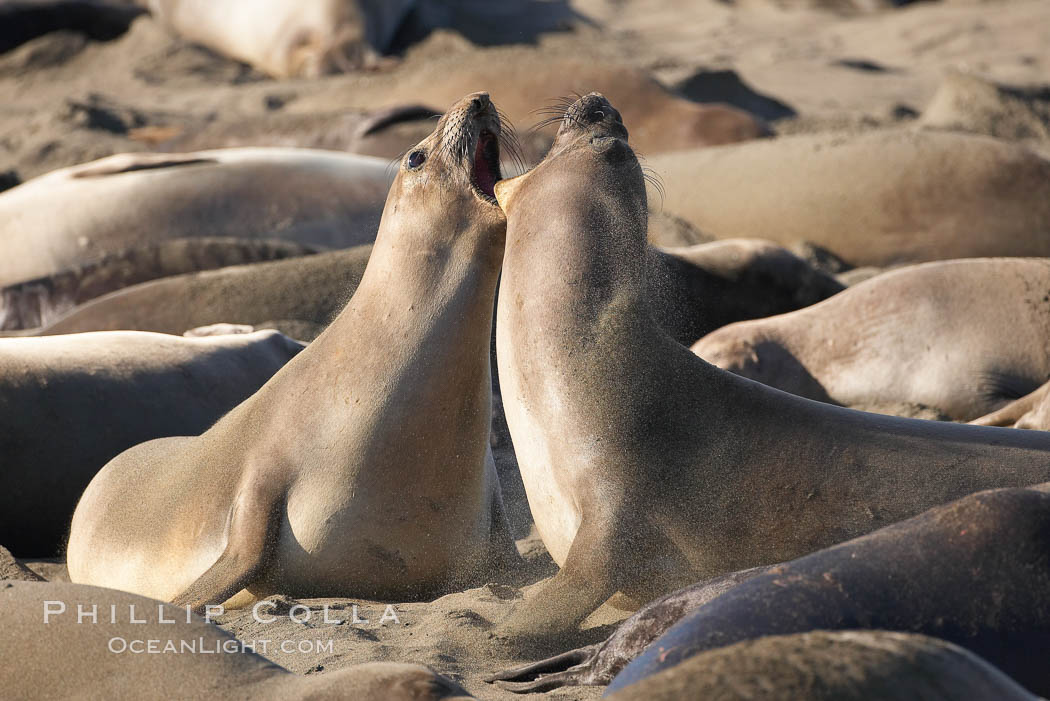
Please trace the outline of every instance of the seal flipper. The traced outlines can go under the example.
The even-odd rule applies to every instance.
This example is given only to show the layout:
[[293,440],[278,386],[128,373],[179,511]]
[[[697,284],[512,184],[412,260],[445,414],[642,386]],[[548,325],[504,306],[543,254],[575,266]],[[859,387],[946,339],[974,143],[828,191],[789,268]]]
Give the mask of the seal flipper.
[[585,618],[621,588],[624,569],[618,564],[626,559],[622,550],[631,539],[618,531],[613,524],[594,518],[588,519],[585,514],[562,567],[540,590],[522,604],[498,627],[497,634],[521,643],[534,642],[542,644],[553,642],[556,637],[572,633]]
[[239,492],[230,511],[227,528],[228,534],[226,547],[216,562],[184,591],[171,600],[176,606],[189,606],[195,613],[202,614],[207,605],[220,604],[252,583],[270,559],[276,544],[284,505],[281,490],[275,490],[272,484],[251,484]]
[[500,688],[516,693],[544,692],[565,686],[582,685],[581,676],[584,671],[589,669],[604,642],[575,649],[537,662],[516,667],[493,675],[484,680],[488,683],[496,683]]

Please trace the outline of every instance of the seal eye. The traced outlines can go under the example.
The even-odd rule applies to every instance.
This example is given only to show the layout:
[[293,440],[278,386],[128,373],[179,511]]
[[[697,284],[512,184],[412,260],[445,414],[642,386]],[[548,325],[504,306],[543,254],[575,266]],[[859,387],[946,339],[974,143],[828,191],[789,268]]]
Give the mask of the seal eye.
[[422,151],[418,150],[413,152],[408,156],[407,164],[410,169],[415,169],[421,167],[426,160],[426,154]]

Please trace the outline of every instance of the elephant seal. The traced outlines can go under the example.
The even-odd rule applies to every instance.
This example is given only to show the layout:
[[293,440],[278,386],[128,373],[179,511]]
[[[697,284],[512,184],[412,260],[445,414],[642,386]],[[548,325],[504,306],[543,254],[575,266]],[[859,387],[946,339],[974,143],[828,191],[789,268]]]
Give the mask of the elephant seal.
[[675,701],[685,698],[749,701],[759,698],[770,701],[904,701],[953,701],[964,698],[976,701],[1035,701],[1039,700],[989,663],[962,648],[929,636],[882,631],[819,632],[787,636],[771,636],[707,652],[608,696],[610,701]]
[[670,338],[652,320],[646,299],[646,197],[644,177],[617,111],[600,95],[590,94],[569,107],[550,155],[528,174],[496,184],[496,195],[509,220],[497,315],[497,345],[502,398],[529,505],[543,543],[561,569],[499,625],[498,634],[516,641],[546,643],[575,626],[616,591],[643,602],[699,580],[759,565],[785,561],[912,516],[932,506],[990,486],[1024,486],[1050,479],[1050,436],[866,414],[795,397],[712,367]]
[[687,345],[716,329],[735,321],[766,317],[784,311],[804,308],[827,298],[844,289],[842,284],[780,246],[767,241],[743,239],[732,239],[687,247],[649,248],[647,277],[653,315],[656,322],[676,340]]
[[1050,692],[1050,673],[1045,666],[1045,652],[1050,644],[1050,495],[1045,484],[1035,489],[1007,489],[984,491],[932,509],[909,520],[782,565],[741,584],[682,619],[627,666],[608,686],[611,693],[698,654],[745,640],[817,630],[881,629],[920,633],[948,640],[986,659],[1032,692],[1045,696]]
[[[722,104],[698,104],[674,94],[648,73],[633,66],[612,63],[605,57],[580,55],[578,44],[572,52],[520,47],[498,47],[449,50],[445,47],[429,47],[429,51],[409,55],[384,81],[363,81],[344,91],[303,96],[286,106],[287,112],[312,113],[342,109],[368,109],[380,105],[395,105],[410,102],[432,105],[444,104],[480,86],[491,86],[492,97],[512,124],[520,128],[533,127],[546,131],[548,120],[541,118],[552,96],[599,90],[622,105],[625,118],[635,125],[637,147],[646,154],[733,143],[770,136],[772,132],[764,121],[747,112]],[[540,122],[537,126],[537,107],[541,107]]]
[[243,148],[179,154],[124,154],[48,173],[0,194],[0,287],[56,274],[123,250],[172,239],[211,238],[279,239],[304,245],[341,248],[373,241],[392,173],[388,161],[364,156],[297,149]]
[[713,332],[692,345],[693,352],[716,366],[779,389],[816,400],[885,413],[902,413],[924,406],[955,422],[975,419],[1033,391],[1050,377],[1050,259],[966,259],[921,264],[876,276],[814,306],[772,317],[736,323]]
[[0,452],[3,468],[0,472],[0,542],[19,556],[53,556],[60,550],[78,499],[96,472],[122,451],[156,437],[199,433],[258,389],[302,349],[302,345],[272,330],[249,334],[193,339],[139,332],[101,332],[39,338],[0,339]]
[[377,54],[386,50],[407,13],[416,4],[416,0],[275,0],[226,0],[220,4],[205,0],[138,0],[157,19],[182,37],[252,66],[276,78],[302,77],[311,78],[358,69],[373,63]]
[[[373,247],[367,244],[347,249],[278,261],[231,266],[215,270],[173,276],[144,283],[111,293],[75,308],[47,326],[30,332],[35,335],[63,334],[94,330],[129,329],[181,334],[189,329],[219,323],[238,323],[261,326],[274,322],[280,330],[300,340],[311,341],[329,324],[344,307],[360,281]],[[289,323],[307,331],[304,336],[291,333]]]
[[[180,334],[190,328],[225,322],[261,325],[275,324],[280,330],[302,340],[311,340],[337,315],[360,280],[372,249],[369,245],[270,263],[233,266],[224,269],[170,277],[131,287],[87,303],[32,333],[41,335],[92,330],[131,329]],[[681,248],[651,249],[649,258],[650,296],[655,318],[676,340],[688,344],[726,323],[760,317],[811,305],[843,289],[841,284],[780,247],[766,242],[729,240]],[[299,324],[300,335],[293,334],[291,324]],[[171,304],[172,300],[185,300],[180,304]]]
[[439,122],[434,133],[403,157],[390,192],[372,255],[358,289],[338,318],[289,365],[256,393],[199,436],[150,441],[121,454],[98,474],[84,493],[73,518],[67,559],[71,580],[146,594],[198,609],[225,601],[245,589],[251,597],[279,592],[294,596],[352,595],[386,600],[422,597],[472,583],[518,558],[505,516],[489,442],[491,391],[489,352],[495,292],[505,238],[505,220],[491,193],[499,172],[500,119],[486,93],[474,93],[457,102]]
[[0,289],[0,330],[27,329],[41,327],[82,303],[115,290],[158,278],[240,264],[282,259],[315,253],[316,249],[296,243],[276,240],[205,239],[177,239],[125,250],[57,274],[13,285]]
[[498,683],[499,687],[517,693],[543,692],[566,686],[606,686],[632,660],[644,651],[646,647],[687,614],[728,591],[741,582],[769,571],[774,566],[763,566],[721,576],[681,589],[647,604],[619,625],[605,641],[583,647],[537,662],[514,668],[490,677],[485,681]]
[[856,267],[890,265],[959,258],[998,256],[1050,256],[1050,160],[1021,145],[976,135],[930,130],[886,129],[854,134],[829,133],[791,136],[736,145],[655,155],[646,162],[665,182],[664,207],[705,232],[718,238],[751,237],[770,239],[788,246],[804,240],[821,247]]
[[969,422],[975,425],[1008,427],[1046,431],[1050,430],[1050,402],[1048,398],[1050,394],[1050,381],[1021,398],[1014,401],[998,410]]
[[0,586],[0,614],[5,622],[0,637],[5,654],[5,671],[0,676],[0,693],[6,698],[106,698],[169,699],[174,694],[181,698],[334,699],[352,698],[364,701],[434,701],[473,698],[457,684],[418,664],[368,663],[314,675],[296,675],[258,654],[232,635],[186,610],[149,598],[103,588],[64,583],[2,582]]

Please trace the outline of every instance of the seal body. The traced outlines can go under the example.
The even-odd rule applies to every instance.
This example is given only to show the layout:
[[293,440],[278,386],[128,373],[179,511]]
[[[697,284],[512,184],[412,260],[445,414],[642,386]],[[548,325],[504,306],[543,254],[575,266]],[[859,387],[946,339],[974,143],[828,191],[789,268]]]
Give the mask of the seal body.
[[42,335],[64,334],[92,330],[129,329],[181,334],[190,329],[217,323],[240,323],[252,325],[274,325],[295,338],[306,341],[313,340],[341,311],[361,280],[372,250],[370,243],[348,249],[328,252],[281,261],[232,266],[216,270],[185,274],[147,282],[114,292],[74,308],[48,325],[31,333]]
[[212,623],[171,604],[111,589],[65,583],[5,582],[0,587],[0,613],[5,621],[0,638],[8,662],[0,678],[4,694],[12,698],[108,698],[169,699],[175,689],[180,698],[283,699],[334,699],[351,697],[365,701],[431,701],[472,698],[460,686],[420,665],[387,663],[362,664],[317,675],[297,675],[244,648],[242,642]]
[[861,283],[817,305],[778,316],[737,323],[710,333],[692,347],[705,360],[739,375],[808,398],[887,413],[901,413],[926,408],[952,420],[968,422],[1030,392],[1050,378],[1050,259],[970,259],[929,263],[892,271]]
[[0,339],[0,531],[0,541],[19,556],[49,556],[57,554],[66,535],[77,500],[95,473],[120,452],[151,438],[200,432],[259,388],[303,347],[273,330],[243,335],[193,339],[138,332],[102,332],[40,338]]
[[309,0],[294,2],[287,0],[228,0],[220,4],[206,0],[138,0],[148,7],[152,15],[182,36],[235,59],[246,62],[274,77],[314,77],[361,68],[377,53],[387,49],[401,22],[417,0]]
[[498,306],[497,343],[502,397],[529,504],[542,540],[561,570],[501,626],[509,637],[548,638],[569,630],[617,591],[645,601],[706,577],[791,559],[906,518],[933,506],[990,486],[1026,486],[1050,478],[1050,437],[865,414],[795,397],[712,367],[659,331],[645,302],[646,200],[643,176],[616,111],[602,96],[590,94],[569,108],[551,154],[530,173],[497,185],[497,196],[508,217],[508,238]]
[[861,133],[801,135],[710,149],[698,149],[654,156],[646,162],[665,183],[664,207],[703,231],[717,237],[761,237],[787,245],[807,241],[829,251],[854,266],[878,266],[973,257],[1050,256],[1050,160],[1022,145],[983,136],[930,130],[914,131],[899,129]]
[[1037,701],[1035,697],[980,657],[947,642],[927,636],[884,631],[818,632],[786,636],[770,636],[705,653],[608,696],[611,701],[673,701],[684,698],[714,698],[738,701],[760,698],[776,701],[792,701],[803,698],[812,701],[865,701],[878,700],[952,701],[963,698],[979,701]]
[[1044,697],[1050,689],[1050,676],[1043,661],[1050,642],[1050,497],[1045,484],[1036,489],[1009,489],[980,492],[857,539],[773,568],[766,574],[750,579],[690,614],[654,642],[615,678],[608,689],[612,693],[702,652],[746,640],[818,630],[882,629],[931,635],[958,644],[994,664],[1031,691]]
[[[315,251],[310,247],[280,240],[220,239],[177,239],[125,250],[57,274],[28,281],[0,289],[0,330],[39,328],[44,326],[78,305],[112,291],[162,277],[241,264],[307,255]],[[120,329],[133,329],[121,325]]]
[[1027,395],[1008,404],[997,410],[970,422],[976,425],[1008,427],[1046,431],[1050,430],[1050,384],[1049,381]]
[[393,173],[384,159],[301,149],[246,148],[178,154],[124,154],[48,173],[0,194],[0,285],[5,286],[59,273],[121,251],[174,239],[203,238],[277,238],[304,245],[342,248],[373,241]]
[[68,553],[70,578],[189,604],[196,608],[224,601],[245,588],[251,596],[279,592],[297,596],[351,595],[379,599],[419,598],[475,582],[504,561],[515,558],[488,441],[491,412],[489,346],[495,290],[505,233],[505,219],[488,192],[498,177],[499,119],[486,94],[479,93],[460,100],[440,121],[434,134],[406,155],[389,194],[377,242],[360,285],[339,317],[284,371],[201,435],[149,442],[121,454],[87,488],[74,516]]

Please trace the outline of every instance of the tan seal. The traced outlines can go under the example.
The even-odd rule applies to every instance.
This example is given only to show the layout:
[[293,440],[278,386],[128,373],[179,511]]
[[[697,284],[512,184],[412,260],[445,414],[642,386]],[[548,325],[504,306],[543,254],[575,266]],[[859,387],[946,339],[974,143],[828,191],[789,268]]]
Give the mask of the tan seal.
[[984,256],[1050,256],[1050,160],[1021,145],[982,136],[930,130],[885,129],[859,133],[828,133],[792,136],[710,149],[697,149],[653,156],[647,163],[665,181],[664,207],[713,237],[764,237],[786,245],[807,241],[827,250],[854,266],[876,266]]
[[373,61],[377,53],[386,50],[408,11],[416,4],[415,0],[225,0],[221,3],[204,0],[137,0],[138,4],[148,7],[152,15],[181,36],[230,57],[250,64],[274,77],[314,77],[361,68]]
[[200,607],[225,600],[246,588],[252,596],[277,592],[298,596],[348,595],[385,599],[418,598],[481,582],[502,561],[518,557],[509,533],[489,444],[491,397],[489,350],[495,288],[504,246],[505,220],[491,192],[499,174],[500,120],[485,92],[463,98],[444,115],[433,134],[404,156],[389,195],[374,249],[361,283],[340,316],[282,372],[202,435],[147,442],[118,456],[89,485],[74,515],[68,551],[70,578]]
[[[363,664],[312,675],[295,674],[263,657],[261,641],[251,641],[254,651],[227,632],[184,609],[149,598],[103,588],[63,583],[27,582],[0,582],[0,613],[5,623],[0,632],[0,643],[5,653],[5,673],[0,676],[0,696],[14,699],[47,698],[168,699],[173,698],[198,699],[211,698],[319,700],[354,699],[358,701],[434,701],[473,698],[457,684],[420,665],[382,662]],[[280,645],[280,640],[267,640],[267,647]]]
[[177,154],[124,154],[48,173],[0,194],[0,287],[50,276],[125,250],[175,239],[204,238],[275,238],[304,245],[339,248],[373,242],[393,172],[385,159],[304,149],[244,148]]
[[513,637],[545,636],[570,630],[617,590],[640,602],[718,574],[790,559],[876,529],[984,487],[1029,485],[1050,479],[1050,436],[912,420],[862,413],[795,397],[710,366],[659,330],[646,305],[646,197],[644,177],[617,111],[599,94],[581,98],[567,111],[551,154],[530,173],[496,185],[497,197],[509,220],[497,317],[497,343],[502,399],[528,499],[541,538],[561,570],[500,625],[502,634]]
[[1037,388],[1050,377],[1050,354],[1046,353],[1050,329],[1050,259],[1003,258],[933,262],[888,272],[856,285],[816,305],[777,316],[735,323],[708,334],[692,346],[693,351],[709,362],[737,374],[804,397],[872,411],[908,415],[923,411],[956,421],[968,421],[999,408]]
[[109,460],[128,448],[156,437],[199,433],[254,392],[302,349],[302,345],[276,332],[264,331],[244,335],[191,339],[160,334],[117,331],[0,340],[0,542],[19,556],[53,556],[59,553],[78,499],[92,478]]

